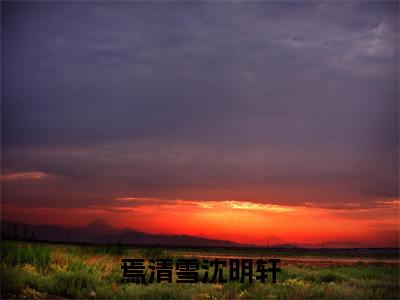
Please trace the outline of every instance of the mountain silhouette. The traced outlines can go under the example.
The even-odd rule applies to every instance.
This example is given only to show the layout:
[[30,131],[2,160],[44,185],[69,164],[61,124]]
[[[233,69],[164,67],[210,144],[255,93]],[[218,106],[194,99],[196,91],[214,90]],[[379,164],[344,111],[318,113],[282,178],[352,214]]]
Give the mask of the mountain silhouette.
[[114,228],[102,219],[97,219],[95,220],[84,227],[84,229],[90,232],[98,234],[103,234],[110,233],[116,230]]
[[1,222],[1,232],[3,238],[20,239],[29,239],[41,241],[67,242],[78,243],[118,243],[134,245],[158,245],[212,247],[246,247],[255,245],[241,244],[225,240],[208,239],[186,235],[169,235],[145,233],[131,229],[118,229],[114,228],[106,222],[100,219],[96,220],[83,227],[68,228],[56,225],[35,225],[4,221]]
[[[105,244],[108,243],[120,243],[130,245],[144,245],[183,246],[206,247],[234,247],[255,248],[266,247],[266,245],[260,246],[252,244],[243,244],[234,242],[227,240],[209,239],[187,235],[176,235],[154,234],[137,231],[129,228],[117,229],[113,227],[102,219],[97,219],[83,227],[64,227],[56,225],[35,225],[20,223],[9,221],[1,221],[1,236],[5,239],[17,239],[56,242]],[[339,249],[370,249],[368,245],[360,243],[341,241],[329,241],[322,243],[282,243],[270,245],[270,248],[283,249]],[[267,239],[274,241],[282,241],[277,237],[269,236]]]

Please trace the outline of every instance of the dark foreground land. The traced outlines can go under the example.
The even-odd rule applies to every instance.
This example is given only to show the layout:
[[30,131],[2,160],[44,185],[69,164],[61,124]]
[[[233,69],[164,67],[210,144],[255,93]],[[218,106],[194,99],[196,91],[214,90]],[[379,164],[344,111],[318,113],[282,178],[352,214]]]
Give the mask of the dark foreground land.
[[[117,245],[85,245],[34,243],[18,241],[2,241],[1,246],[1,294],[3,298],[27,298],[32,299],[77,298],[164,299],[398,299],[400,291],[398,249],[359,249],[349,250],[327,249],[312,250],[308,249],[224,249],[167,248],[131,247]],[[259,258],[279,258],[283,261],[280,265],[282,270],[277,276],[277,284],[255,282],[251,283],[231,281],[223,284],[215,283],[181,284],[157,283],[145,285],[131,284],[122,284],[121,258],[170,258],[174,259],[190,257],[208,259],[252,258],[254,261]],[[204,270],[199,270],[200,278],[204,274]]]

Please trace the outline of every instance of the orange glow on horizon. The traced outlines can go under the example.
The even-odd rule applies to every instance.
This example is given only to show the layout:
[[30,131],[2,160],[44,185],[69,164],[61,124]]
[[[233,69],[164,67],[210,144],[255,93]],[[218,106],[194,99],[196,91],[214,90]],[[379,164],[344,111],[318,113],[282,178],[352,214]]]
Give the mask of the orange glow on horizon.
[[216,201],[164,200],[153,198],[142,198],[128,197],[123,199],[117,197],[118,206],[93,206],[85,208],[30,208],[11,206],[3,206],[3,215],[21,222],[30,219],[32,223],[41,224],[45,219],[47,224],[57,224],[67,226],[83,226],[98,218],[102,218],[113,226],[119,228],[129,227],[144,232],[166,234],[182,234],[254,244],[265,245],[268,241],[270,245],[286,243],[321,243],[327,241],[340,241],[366,243],[381,246],[398,246],[399,223],[397,208],[389,207],[384,207],[364,209],[332,209],[297,206],[287,206],[230,200]]

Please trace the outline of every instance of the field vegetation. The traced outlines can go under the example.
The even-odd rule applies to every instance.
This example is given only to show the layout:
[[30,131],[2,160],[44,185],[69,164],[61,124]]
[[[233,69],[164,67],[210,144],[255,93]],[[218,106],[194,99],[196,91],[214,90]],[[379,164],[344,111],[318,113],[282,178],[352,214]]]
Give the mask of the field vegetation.
[[3,298],[49,299],[53,298],[146,299],[399,299],[399,263],[376,262],[367,262],[359,258],[351,264],[336,263],[332,265],[304,264],[283,264],[277,278],[277,284],[255,282],[251,283],[228,282],[224,284],[179,284],[157,283],[145,285],[131,284],[122,284],[121,258],[178,258],[190,256],[197,257],[192,248],[185,256],[185,251],[172,249],[166,250],[155,248],[132,248],[120,245],[92,246],[37,243],[14,241],[2,241],[1,246],[1,294]]

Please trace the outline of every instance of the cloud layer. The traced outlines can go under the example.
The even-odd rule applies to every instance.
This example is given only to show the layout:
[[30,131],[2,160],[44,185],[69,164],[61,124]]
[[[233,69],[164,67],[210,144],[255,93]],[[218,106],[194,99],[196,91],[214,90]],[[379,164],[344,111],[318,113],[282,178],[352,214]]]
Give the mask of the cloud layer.
[[[2,3],[2,67],[3,75],[2,114],[3,172],[8,179],[3,181],[3,202],[31,207],[87,207],[93,205],[113,205],[115,198],[130,197],[216,201],[238,200],[281,205],[313,205],[342,208],[352,204],[366,208],[377,207],[398,196],[398,2],[353,2],[347,3],[273,3],[259,2],[185,3],[135,2],[101,3],[74,2]],[[42,174],[39,179],[17,174]]]

